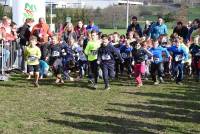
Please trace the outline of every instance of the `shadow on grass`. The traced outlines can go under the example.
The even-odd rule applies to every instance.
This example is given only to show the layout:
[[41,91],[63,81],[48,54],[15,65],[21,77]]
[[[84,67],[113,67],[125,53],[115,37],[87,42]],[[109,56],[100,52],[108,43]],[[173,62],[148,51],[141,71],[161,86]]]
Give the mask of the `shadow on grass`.
[[5,87],[9,88],[7,87],[14,88],[25,88],[25,86],[23,85],[13,84],[5,82],[0,82],[0,87]]
[[[135,96],[148,97],[147,101],[137,104],[131,104],[113,103],[109,103],[110,107],[111,105],[115,107],[113,107],[105,110],[110,112],[114,112],[131,116],[137,117],[141,117],[145,119],[158,118],[163,120],[167,120],[176,121],[182,123],[192,123],[199,124],[200,122],[200,87],[199,89],[200,84],[192,81],[188,81],[190,82],[185,82],[184,86],[169,85],[167,88],[163,88],[163,92],[161,93],[157,93],[156,91],[148,90],[148,92],[120,92],[123,94],[129,94]],[[200,131],[194,130],[190,131],[186,133],[200,133]],[[129,110],[120,110],[119,106],[120,107],[123,107],[127,109],[129,108]],[[183,133],[185,132],[180,132]]]
[[[148,118],[158,118],[166,120],[176,121],[181,122],[200,123],[199,112],[188,112],[183,113],[179,114],[180,113],[172,110],[174,109],[167,108],[163,108],[168,110],[165,110],[170,112],[166,112],[162,111],[162,112],[158,110],[159,108],[159,106],[156,108],[155,107],[154,105],[154,109],[155,110],[151,110],[147,108],[144,108],[150,110],[148,111],[144,111],[144,109],[140,110],[132,111],[126,111],[115,109],[104,109],[107,111],[112,112],[123,113],[129,115],[145,118],[147,119]],[[187,113],[188,114],[190,115],[187,116]],[[156,111],[155,109],[157,109]]]
[[153,134],[152,130],[157,131],[165,130],[166,128],[177,129],[176,127],[171,127],[173,126],[154,124],[146,123],[139,121],[130,120],[130,119],[116,117],[108,116],[92,115],[75,113],[69,112],[66,112],[61,114],[63,114],[66,116],[70,116],[76,118],[80,118],[85,120],[87,121],[77,122],[73,122],[65,120],[57,120],[49,119],[48,122],[54,123],[62,125],[69,127],[86,131],[91,131],[102,132],[113,133],[124,134],[128,133],[145,134]]

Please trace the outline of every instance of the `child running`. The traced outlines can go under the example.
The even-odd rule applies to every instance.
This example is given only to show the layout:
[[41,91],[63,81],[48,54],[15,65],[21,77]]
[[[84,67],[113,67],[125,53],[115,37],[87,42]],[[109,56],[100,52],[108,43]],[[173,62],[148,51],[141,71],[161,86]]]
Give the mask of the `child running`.
[[35,80],[34,83],[35,87],[39,87],[38,81],[39,77],[39,60],[41,56],[41,52],[39,48],[36,46],[37,42],[37,37],[33,36],[30,38],[30,42],[29,47],[28,45],[25,49],[25,54],[24,52],[25,59],[27,63],[27,67],[29,75],[27,79],[31,79],[32,74],[33,75],[35,76]]
[[102,34],[102,42],[101,46],[98,51],[98,58],[97,63],[100,64],[101,70],[102,68],[104,82],[105,86],[105,90],[110,90],[109,79],[109,78],[114,79],[115,75],[115,55],[117,55],[119,60],[122,62],[123,62],[123,60],[119,52],[114,46],[110,44],[108,39],[108,35],[104,34],[103,36]]
[[87,44],[86,49],[85,47],[85,51],[84,51],[87,56],[89,65],[89,80],[91,83],[92,84],[92,88],[97,89],[98,73],[98,69],[97,58],[98,50],[100,46],[100,43],[98,39],[97,32],[95,31],[91,31],[91,38]]
[[142,46],[145,46],[147,42],[145,41],[143,41],[143,43],[142,41],[140,45],[140,43],[136,43],[134,47],[132,52],[133,54],[132,53],[133,57],[133,61],[132,64],[134,67],[134,74],[136,83],[136,87],[140,87],[143,86],[142,79],[141,80],[141,75],[144,75],[145,71],[145,66],[146,54],[148,57],[152,57],[152,53],[149,51],[144,47]]
[[61,56],[61,45],[58,40],[58,38],[59,37],[55,36],[52,38],[52,42],[49,49],[50,58],[49,59],[49,63],[52,68],[53,71],[56,77],[56,81],[55,82],[56,84],[60,83],[64,83],[64,82],[61,76],[62,71]]

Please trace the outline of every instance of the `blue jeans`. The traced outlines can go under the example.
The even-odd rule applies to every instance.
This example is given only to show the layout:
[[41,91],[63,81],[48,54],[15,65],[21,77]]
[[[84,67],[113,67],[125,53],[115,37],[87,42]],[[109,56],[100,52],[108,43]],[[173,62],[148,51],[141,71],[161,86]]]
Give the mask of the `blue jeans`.
[[184,67],[184,64],[180,62],[176,62],[174,63],[173,64],[173,72],[174,74],[172,75],[176,76],[176,82],[181,82],[183,79],[183,73],[184,69],[183,71]]
[[103,71],[103,76],[105,87],[109,86],[109,78],[114,79],[115,75],[115,64],[113,63],[107,62],[103,62],[101,65],[102,73]]
[[80,61],[78,61],[79,71],[79,76],[82,78],[86,72],[88,67],[88,65],[87,61],[78,60]]

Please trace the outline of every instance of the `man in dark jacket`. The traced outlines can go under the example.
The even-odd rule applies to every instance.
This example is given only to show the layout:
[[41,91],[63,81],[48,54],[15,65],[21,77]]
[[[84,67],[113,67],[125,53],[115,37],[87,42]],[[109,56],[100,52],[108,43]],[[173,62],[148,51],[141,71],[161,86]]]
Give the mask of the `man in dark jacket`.
[[27,18],[23,26],[18,29],[17,32],[19,36],[20,40],[20,46],[22,51],[22,55],[21,68],[23,72],[25,69],[25,64],[23,56],[24,54],[24,48],[27,44],[29,41],[31,33],[30,28],[33,23],[33,19],[29,18]]
[[183,37],[184,41],[188,40],[187,39],[188,32],[188,28],[185,26],[183,24],[180,20],[178,23],[177,21],[177,26],[174,28],[173,33],[177,33],[179,35],[177,36]]
[[128,26],[127,33],[129,33],[131,31],[137,32],[140,37],[142,37],[143,36],[142,29],[140,25],[137,21],[137,17],[135,16],[133,16],[132,19],[132,23]]
[[98,58],[97,63],[100,64],[101,70],[102,68],[104,82],[105,86],[105,89],[108,90],[110,89],[109,80],[109,78],[114,79],[115,75],[115,56],[117,56],[119,60],[123,63],[124,62],[121,56],[119,51],[117,51],[117,50],[114,46],[109,43],[108,39],[108,35],[104,34],[101,38],[102,38],[102,42],[101,46],[98,51]]

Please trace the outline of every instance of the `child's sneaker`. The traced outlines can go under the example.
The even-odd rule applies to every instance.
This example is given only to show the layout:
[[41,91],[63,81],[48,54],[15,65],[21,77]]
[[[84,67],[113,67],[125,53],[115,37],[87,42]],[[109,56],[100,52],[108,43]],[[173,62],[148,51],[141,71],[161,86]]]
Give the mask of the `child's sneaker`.
[[138,84],[135,86],[139,88],[143,86],[143,84],[141,83],[139,84]]
[[75,78],[70,77],[69,80],[70,81],[72,81],[73,83],[74,79]]
[[34,82],[34,86],[38,88],[39,86],[38,82]]
[[57,78],[55,82],[57,85],[60,81],[60,79]]
[[61,79],[60,82],[62,84],[64,84],[64,80]]
[[98,87],[97,84],[94,84],[93,87],[95,89],[99,88]]
[[31,78],[31,76],[29,76],[25,79],[30,80]]
[[106,86],[105,89],[106,91],[107,89],[107,91],[111,89],[110,86]]
[[159,82],[154,82],[154,85],[159,85]]
[[159,78],[160,82],[160,83],[164,83],[164,81],[162,77]]

